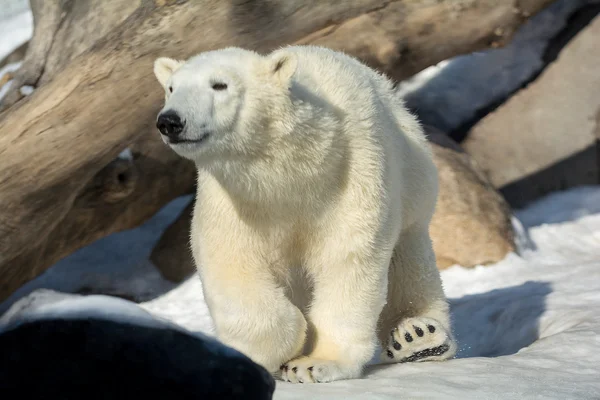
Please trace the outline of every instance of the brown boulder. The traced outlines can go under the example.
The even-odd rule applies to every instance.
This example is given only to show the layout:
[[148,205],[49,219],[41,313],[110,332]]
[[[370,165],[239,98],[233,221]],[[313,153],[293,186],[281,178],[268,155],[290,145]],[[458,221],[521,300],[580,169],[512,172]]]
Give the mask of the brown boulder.
[[504,199],[490,183],[475,162],[453,140],[434,128],[425,126],[433,151],[434,161],[438,169],[439,179],[439,194],[435,212],[430,227],[430,233],[439,270],[457,264],[467,267],[489,264],[500,261],[510,252],[515,250],[514,233],[511,221],[511,209]]
[[165,279],[174,282],[181,282],[191,275],[195,270],[195,265],[192,256],[189,239],[190,235],[192,214],[194,205],[193,199],[185,208],[178,217],[164,232],[152,251],[150,259]]

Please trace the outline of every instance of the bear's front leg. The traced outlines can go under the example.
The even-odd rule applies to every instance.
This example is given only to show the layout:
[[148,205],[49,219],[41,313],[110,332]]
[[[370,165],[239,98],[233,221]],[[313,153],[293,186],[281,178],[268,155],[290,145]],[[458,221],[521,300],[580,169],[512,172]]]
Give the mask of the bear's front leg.
[[313,276],[314,288],[313,299],[308,317],[315,330],[314,342],[309,354],[292,360],[282,366],[282,380],[295,383],[327,382],[360,377],[364,367],[373,357],[377,342],[376,327],[379,315],[385,303],[387,289],[387,269],[389,262],[389,256],[385,251],[375,252],[367,246],[361,248],[346,240],[339,240],[335,243],[325,243],[321,255],[312,260],[308,270]]
[[241,248],[242,240],[232,241],[230,246],[216,249],[206,246],[201,249],[202,256],[197,264],[201,276],[205,299],[216,328],[217,338],[225,344],[243,353],[275,375],[283,363],[300,354],[306,339],[307,323],[301,311],[289,301],[281,287],[277,285],[274,276],[270,273],[268,263],[264,263],[256,246]]

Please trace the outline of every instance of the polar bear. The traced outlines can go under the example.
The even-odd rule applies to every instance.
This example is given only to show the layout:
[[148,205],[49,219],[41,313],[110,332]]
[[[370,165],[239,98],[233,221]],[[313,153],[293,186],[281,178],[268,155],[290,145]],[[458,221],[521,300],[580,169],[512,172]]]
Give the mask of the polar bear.
[[191,230],[191,246],[218,339],[243,353],[281,379],[295,383],[323,382],[360,377],[365,366],[377,356],[385,363],[449,359],[456,353],[446,299],[427,230],[437,199],[437,174],[422,127],[394,94],[391,81],[347,54],[315,46],[285,46],[266,55],[233,47],[201,53],[184,62],[164,57],[156,59],[153,71],[165,91],[165,103],[156,120],[163,141],[182,157],[192,160],[197,166],[197,194]]

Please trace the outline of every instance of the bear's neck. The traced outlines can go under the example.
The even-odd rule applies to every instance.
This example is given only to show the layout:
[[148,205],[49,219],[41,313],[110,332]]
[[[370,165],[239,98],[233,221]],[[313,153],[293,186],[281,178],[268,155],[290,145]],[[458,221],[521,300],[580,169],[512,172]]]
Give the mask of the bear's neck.
[[201,168],[215,177],[240,211],[264,218],[268,216],[280,216],[285,219],[295,213],[305,215],[308,208],[312,216],[318,212],[318,208],[328,207],[334,202],[346,184],[348,172],[349,152],[343,136],[333,132],[309,132],[304,128],[302,132],[292,133],[275,141],[263,155],[254,158],[222,161]]

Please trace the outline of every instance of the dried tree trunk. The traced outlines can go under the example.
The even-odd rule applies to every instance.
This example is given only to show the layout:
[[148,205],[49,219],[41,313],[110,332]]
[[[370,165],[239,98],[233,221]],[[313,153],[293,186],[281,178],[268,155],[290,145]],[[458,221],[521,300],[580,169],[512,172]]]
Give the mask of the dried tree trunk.
[[10,89],[0,103],[0,110],[6,109],[24,97],[19,89],[25,85],[37,87],[50,80],[54,75],[74,58],[89,48],[113,29],[118,26],[139,7],[141,1],[127,0],[87,0],[83,1],[69,0],[29,0],[34,20],[34,33],[26,52],[22,68],[20,68]]
[[164,144],[157,136],[130,146],[131,157],[115,159],[96,174],[83,188],[62,220],[36,245],[32,245],[14,258],[0,266],[0,299],[6,297],[20,286],[44,272],[48,267],[79,248],[109,234],[138,226],[154,215],[163,205],[176,198],[194,191],[195,171],[193,164],[183,161],[173,153],[163,151]]
[[[32,0],[37,21],[48,15],[45,26],[40,22],[29,47],[22,74],[11,88],[17,92],[21,84],[43,84],[30,96],[20,101],[8,98],[5,106],[18,102],[0,115],[0,270],[1,276],[35,276],[57,259],[115,230],[130,228],[142,222],[151,209],[155,210],[168,201],[169,196],[154,196],[151,208],[138,208],[139,194],[151,190],[139,183],[118,205],[139,216],[116,222],[94,223],[104,218],[116,218],[120,213],[105,215],[110,203],[96,190],[97,202],[89,201],[88,188],[102,186],[106,166],[127,146],[155,139],[154,119],[162,101],[162,93],[152,74],[152,63],[157,56],[186,58],[200,51],[233,45],[265,52],[285,43],[313,43],[347,51],[398,78],[403,78],[444,59],[506,41],[517,26],[552,0],[520,1],[521,9],[514,9],[513,2],[449,0],[433,2],[427,0],[403,1],[348,0],[335,2],[284,0],[275,1],[209,0],[183,2],[168,0],[129,2],[114,0],[91,2]],[[69,36],[65,31],[79,26],[74,11],[85,3],[104,4],[106,17],[107,35],[79,55],[93,40],[80,47],[70,46],[67,59],[61,58],[58,37],[67,43]],[[0,288],[0,299],[16,288],[10,281]],[[39,59],[49,65],[47,79],[39,66]],[[169,149],[156,147],[153,154],[159,158]],[[90,215],[84,225],[78,217],[83,210]],[[60,243],[59,250],[47,251],[51,243]],[[49,7],[47,13],[35,11],[35,7]],[[126,11],[115,12],[127,2]],[[165,177],[173,176],[165,170]]]
[[52,46],[54,35],[60,25],[62,18],[61,13],[67,2],[66,0],[52,0],[48,1],[40,0],[30,0],[30,4],[32,12],[35,27],[33,37],[27,49],[23,65],[15,76],[14,81],[10,89],[0,104],[0,111],[23,97],[19,89],[25,85],[32,86],[36,85],[44,69],[46,58]]

